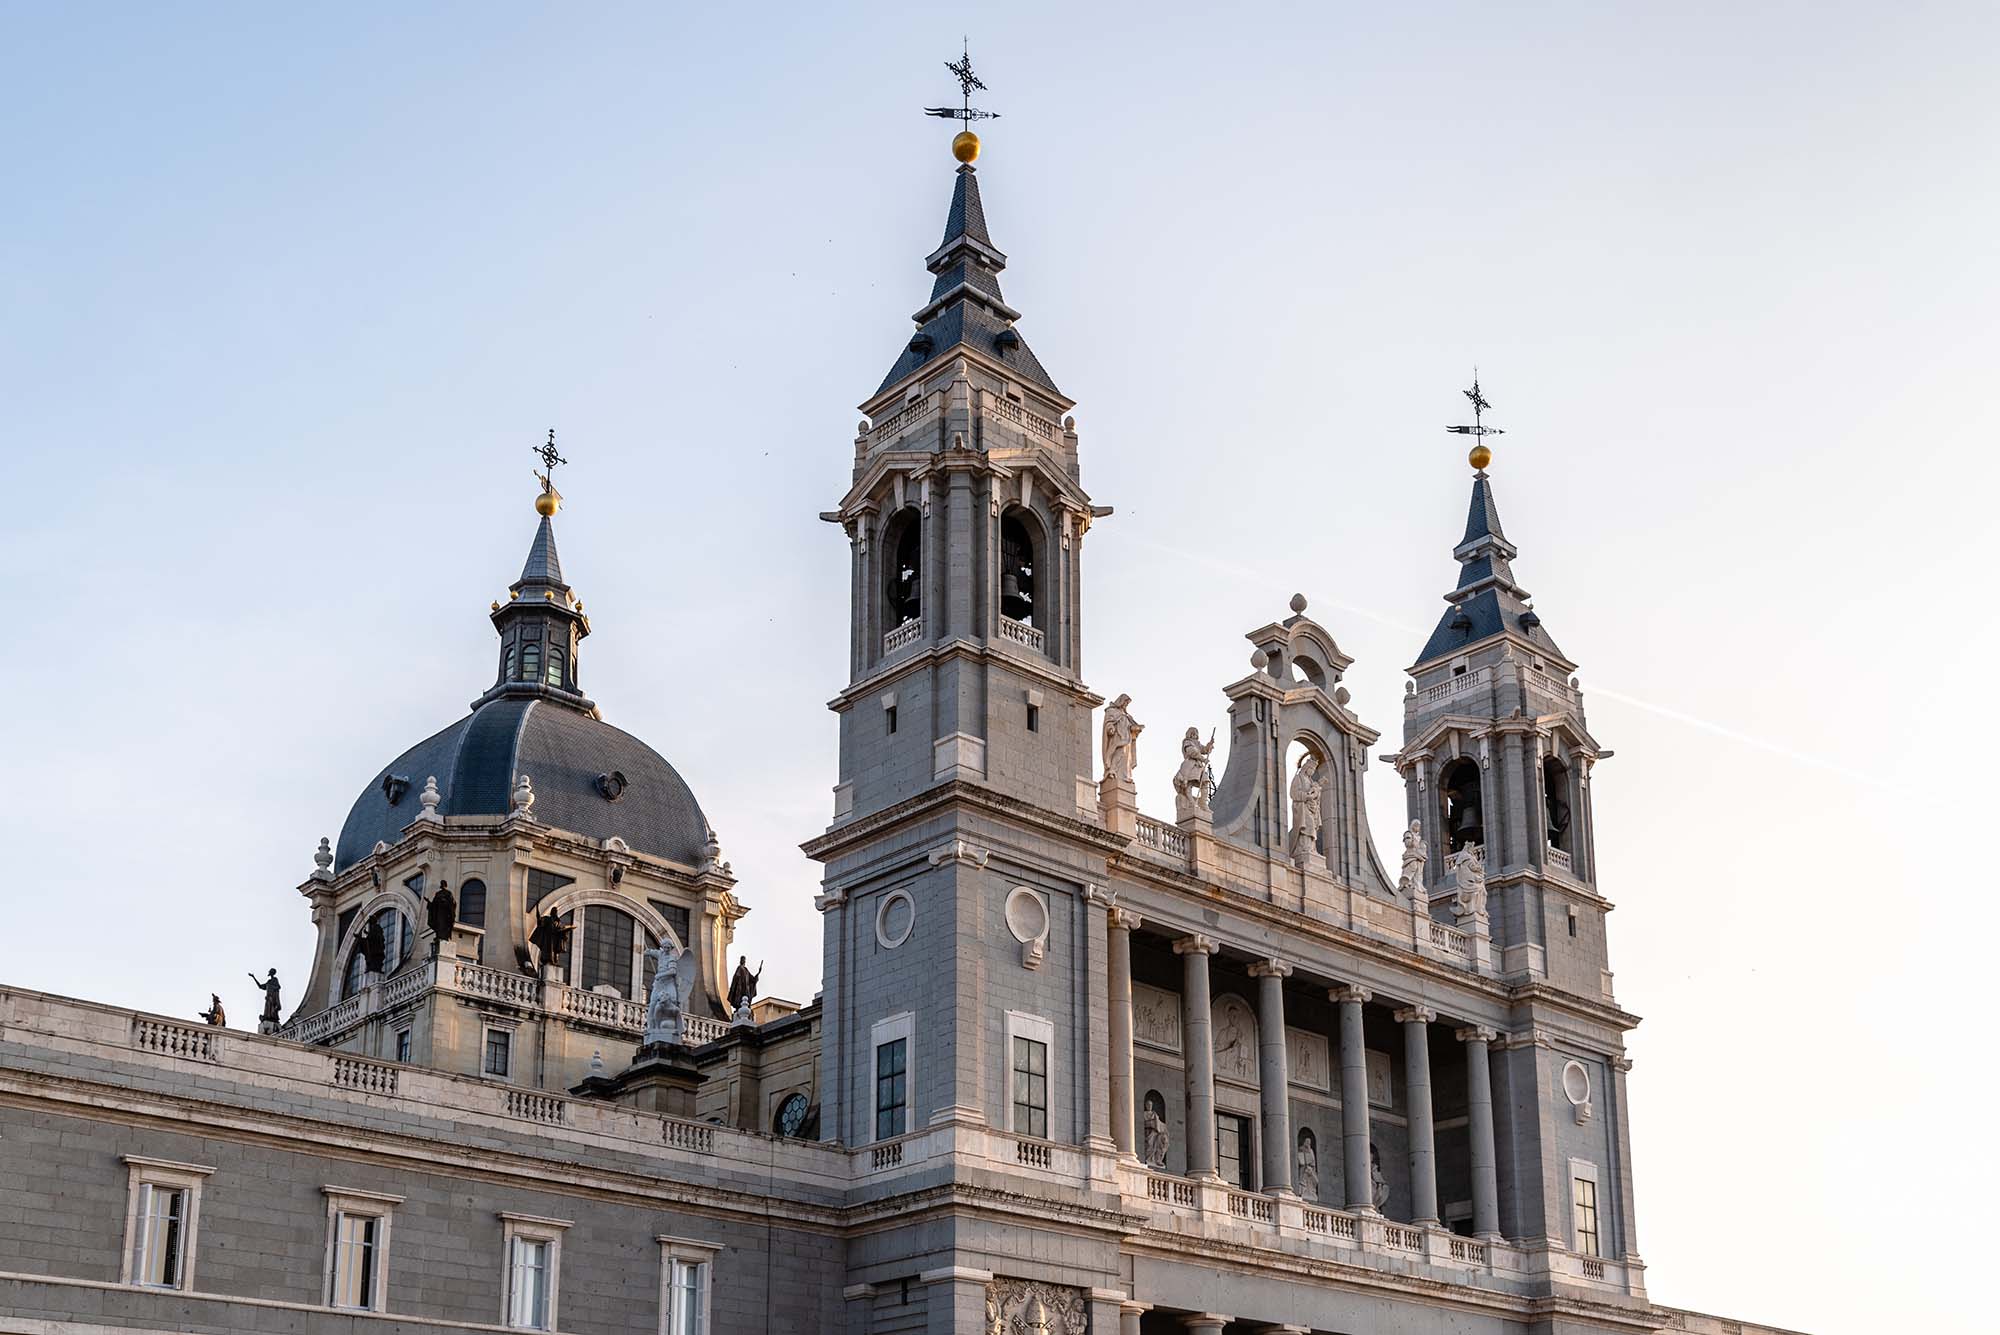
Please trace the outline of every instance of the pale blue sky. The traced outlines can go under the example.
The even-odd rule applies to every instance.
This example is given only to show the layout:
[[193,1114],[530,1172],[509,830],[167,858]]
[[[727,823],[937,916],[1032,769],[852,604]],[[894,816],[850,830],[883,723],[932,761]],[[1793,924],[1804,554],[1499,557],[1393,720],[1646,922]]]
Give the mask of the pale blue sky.
[[[1301,590],[1357,663],[1348,679],[1363,719],[1396,739],[1402,677],[1449,588],[1467,488],[1458,393],[1476,361],[1506,435],[1492,472],[1521,577],[1584,680],[1594,734],[1619,753],[1597,771],[1600,852],[1620,1001],[1648,1018],[1632,1038],[1640,1241],[1656,1300],[1824,1331],[1969,1329],[1959,1237],[2000,1192],[1988,1144],[1991,873],[1977,849],[1996,821],[1981,721],[1999,644],[1991,593],[2000,214],[1992,5],[1377,6],[903,7],[139,6],[0,6],[7,202],[0,237],[0,392],[13,445],[3,554],[17,595],[0,811],[12,857],[7,982],[186,1014],[220,988],[237,1016],[255,1014],[247,968],[303,979],[313,935],[295,884],[379,765],[459,714],[492,670],[486,605],[516,573],[532,529],[529,447],[553,424],[569,457],[561,549],[595,622],[581,671],[608,718],[655,743],[695,787],[743,881],[744,943],[781,996],[818,988],[814,867],[796,850],[830,815],[834,693],[845,679],[846,544],[814,516],[845,489],[856,413],[906,335],[951,186],[945,127],[916,113],[953,92],[941,65],[967,30],[995,109],[980,177],[1024,333],[1077,406],[1087,486],[1118,511],[1087,542],[1087,678],[1167,736],[1218,721],[1254,628]],[[1401,792],[1379,765],[1369,788],[1378,840],[1391,849]],[[1172,809],[1160,750],[1140,774],[1143,805]]]

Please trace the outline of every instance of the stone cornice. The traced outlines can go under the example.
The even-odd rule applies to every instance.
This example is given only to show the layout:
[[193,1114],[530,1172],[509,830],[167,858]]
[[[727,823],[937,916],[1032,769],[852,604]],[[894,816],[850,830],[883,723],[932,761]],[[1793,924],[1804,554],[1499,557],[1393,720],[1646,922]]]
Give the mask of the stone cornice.
[[914,796],[867,815],[847,821],[800,845],[801,851],[815,860],[826,862],[853,845],[868,841],[955,804],[1021,823],[1038,831],[1080,844],[1088,851],[1104,857],[1124,849],[1130,842],[1129,837],[1110,832],[1103,827],[1014,798],[970,780],[958,779],[938,784]]
[[1093,709],[1104,702],[1072,675],[1052,663],[1024,653],[1000,652],[998,648],[960,635],[913,653],[903,653],[851,684],[827,702],[827,709],[838,713],[862,703],[875,694],[918,669],[929,668],[950,657],[969,658],[978,662],[998,665],[1066,692]]

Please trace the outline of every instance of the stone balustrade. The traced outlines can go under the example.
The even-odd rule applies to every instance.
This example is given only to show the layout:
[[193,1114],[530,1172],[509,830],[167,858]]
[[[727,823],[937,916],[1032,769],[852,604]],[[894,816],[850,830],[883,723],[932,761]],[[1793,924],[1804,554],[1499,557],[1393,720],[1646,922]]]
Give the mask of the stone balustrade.
[[1024,622],[1002,615],[998,620],[999,639],[1014,643],[1038,653],[1044,652],[1045,637],[1042,631]]
[[919,617],[902,623],[885,633],[883,639],[883,653],[885,657],[921,640],[923,636],[924,626],[923,619]]
[[[511,971],[488,968],[468,960],[430,960],[380,982],[371,982],[363,990],[313,1015],[294,1019],[281,1029],[279,1037],[308,1045],[331,1042],[373,1017],[413,1002],[432,990],[497,1002],[527,1010],[542,1011],[577,1023],[593,1025],[635,1038],[644,1032],[646,1014],[645,1002],[610,993],[589,991]],[[692,1047],[717,1040],[728,1034],[728,1023],[711,1017],[689,1014],[682,1016],[683,1042]]]

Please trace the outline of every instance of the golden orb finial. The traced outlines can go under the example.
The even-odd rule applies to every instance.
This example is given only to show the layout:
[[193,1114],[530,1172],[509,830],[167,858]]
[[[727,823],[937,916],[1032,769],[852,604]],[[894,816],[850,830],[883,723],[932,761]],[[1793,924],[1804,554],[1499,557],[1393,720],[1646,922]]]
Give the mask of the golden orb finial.
[[951,147],[954,158],[961,164],[970,165],[977,159],[981,147],[979,137],[967,128],[954,136]]
[[547,489],[538,494],[534,503],[536,511],[543,517],[549,517],[556,513],[560,504],[560,496],[552,489]]
[[1492,452],[1484,443],[1473,446],[1468,455],[1468,461],[1474,469],[1483,471],[1488,465],[1492,458]]

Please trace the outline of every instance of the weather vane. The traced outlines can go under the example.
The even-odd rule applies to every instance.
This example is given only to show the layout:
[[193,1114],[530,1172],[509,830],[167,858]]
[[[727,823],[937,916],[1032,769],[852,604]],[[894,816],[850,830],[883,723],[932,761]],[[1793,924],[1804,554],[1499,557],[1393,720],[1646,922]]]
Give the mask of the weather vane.
[[966,49],[962,46],[961,59],[957,62],[946,62],[946,67],[959,82],[961,89],[961,106],[956,109],[948,106],[924,108],[925,115],[964,122],[966,127],[953,139],[953,152],[956,160],[969,166],[978,155],[979,139],[969,128],[971,121],[998,118],[999,113],[973,108],[970,104],[970,95],[973,90],[987,91],[987,87],[974,72]]
[[1492,452],[1485,442],[1483,437],[1505,434],[1504,429],[1484,426],[1482,414],[1493,406],[1482,396],[1476,368],[1472,388],[1462,391],[1474,409],[1475,423],[1471,425],[1450,425],[1445,428],[1448,432],[1475,437],[1475,443],[1467,459],[1476,470],[1483,470],[1491,460]]
[[545,516],[552,515],[559,506],[561,499],[560,493],[553,487],[552,476],[555,467],[569,462],[556,449],[554,428],[550,428],[546,443],[530,448],[541,460],[543,467],[534,474],[542,486],[542,492],[537,498],[536,505],[537,511]]

